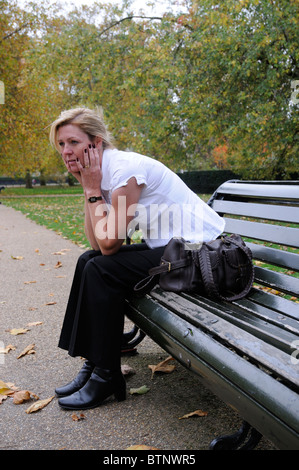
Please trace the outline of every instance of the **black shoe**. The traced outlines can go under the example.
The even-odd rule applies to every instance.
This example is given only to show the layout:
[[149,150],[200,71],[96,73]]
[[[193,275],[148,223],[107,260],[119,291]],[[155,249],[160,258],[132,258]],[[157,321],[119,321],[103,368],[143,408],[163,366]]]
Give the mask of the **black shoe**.
[[113,394],[118,401],[122,401],[126,399],[126,382],[120,370],[113,373],[111,371],[105,370],[95,367],[95,368],[88,382],[78,391],[69,396],[61,398],[58,401],[59,405],[64,409],[79,410],[94,408],[101,405],[103,401]]
[[71,395],[82,388],[86,383],[89,379],[94,369],[95,365],[91,362],[87,360],[73,381],[64,386],[56,388],[55,391],[57,397],[63,397]]

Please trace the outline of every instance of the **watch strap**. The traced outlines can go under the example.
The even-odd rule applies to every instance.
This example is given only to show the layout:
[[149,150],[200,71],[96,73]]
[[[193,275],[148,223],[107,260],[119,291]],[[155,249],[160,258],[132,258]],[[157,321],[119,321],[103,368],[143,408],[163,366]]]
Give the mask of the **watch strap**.
[[94,202],[102,200],[104,198],[101,196],[91,196],[93,197],[89,197],[88,200],[90,203],[94,203]]

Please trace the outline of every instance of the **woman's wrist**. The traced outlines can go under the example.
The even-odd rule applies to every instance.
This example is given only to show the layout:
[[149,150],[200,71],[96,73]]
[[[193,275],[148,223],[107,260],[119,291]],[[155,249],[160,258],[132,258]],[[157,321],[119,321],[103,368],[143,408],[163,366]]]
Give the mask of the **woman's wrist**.
[[89,199],[91,197],[102,197],[102,194],[100,189],[93,189],[95,190],[89,189],[85,189],[84,192],[86,198]]

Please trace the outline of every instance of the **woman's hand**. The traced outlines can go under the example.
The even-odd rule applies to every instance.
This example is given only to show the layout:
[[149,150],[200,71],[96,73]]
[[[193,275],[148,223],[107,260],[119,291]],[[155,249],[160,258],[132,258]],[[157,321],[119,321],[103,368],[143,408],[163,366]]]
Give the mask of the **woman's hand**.
[[87,197],[93,196],[97,196],[100,191],[102,178],[101,160],[102,154],[102,149],[98,149],[95,145],[89,145],[88,149],[84,149],[83,162],[83,166],[79,159],[76,161],[78,169],[80,173],[80,177],[83,188]]
[[78,168],[77,166],[77,171],[73,171],[76,170],[74,167],[75,166],[74,161],[70,167],[70,164],[68,162],[64,162],[67,169],[70,174],[76,178],[78,182],[82,185],[82,181],[80,172]]

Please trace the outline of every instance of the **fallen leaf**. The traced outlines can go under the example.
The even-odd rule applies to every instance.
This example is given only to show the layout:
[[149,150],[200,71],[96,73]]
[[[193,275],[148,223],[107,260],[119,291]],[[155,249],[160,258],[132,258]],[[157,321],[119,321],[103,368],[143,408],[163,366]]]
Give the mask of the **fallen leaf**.
[[208,412],[205,412],[201,410],[197,410],[193,412],[192,412],[181,417],[178,419],[185,419],[190,417],[194,417],[198,416],[199,417],[203,417],[208,415]]
[[49,305],[54,305],[58,302],[51,301],[53,302],[48,302],[44,305],[51,306]]
[[71,416],[73,421],[79,421],[85,419],[85,415],[82,413],[81,412],[79,416],[78,416],[74,413],[73,412],[72,416]]
[[150,389],[145,385],[142,386],[138,388],[131,388],[130,390],[130,394],[141,394],[139,395],[147,393]]
[[56,269],[62,267],[62,264],[59,260],[54,267]]
[[20,391],[16,391],[13,396],[13,403],[18,405],[23,403],[26,401],[31,400],[29,399],[34,398],[37,400],[40,398],[34,393],[27,390],[22,390]]
[[160,449],[151,446],[141,445],[135,445],[131,446],[124,450],[158,450]]
[[34,350],[35,344],[31,344],[27,346],[20,354],[17,358],[18,359],[26,355],[34,354],[37,352],[35,351]]
[[15,260],[22,260],[25,258],[22,256],[15,256],[11,255],[11,258]]
[[40,321],[35,321],[37,322],[32,322],[27,324],[27,326],[36,326],[41,325],[44,323]]
[[122,374],[125,376],[133,375],[137,373],[136,372],[131,366],[125,364],[124,363],[121,367]]
[[0,354],[8,354],[8,352],[10,352],[12,350],[16,350],[16,347],[12,346],[14,345],[9,345],[5,348],[0,348]]
[[169,362],[175,360],[170,356],[168,358],[156,365],[148,365],[148,369],[149,368],[152,370],[152,374],[151,378],[153,378],[154,374],[154,373],[158,372],[165,373],[170,373],[174,371],[176,367],[175,365],[170,365],[168,364]]
[[53,400],[54,396],[51,397],[47,399],[45,399],[39,400],[28,408],[26,411],[27,414],[30,414],[34,412],[38,411],[42,409],[46,406]]
[[29,329],[25,328],[14,328],[10,330],[7,330],[10,334],[15,335],[25,334],[26,332],[30,331]]
[[36,281],[25,281],[24,284],[32,284],[38,282]]
[[12,389],[10,385],[0,380],[0,395],[11,395],[15,393],[15,390]]
[[14,393],[13,402],[15,404],[21,404],[26,401],[30,400],[31,396],[30,397],[30,392],[26,390],[22,390],[24,391],[18,391]]

